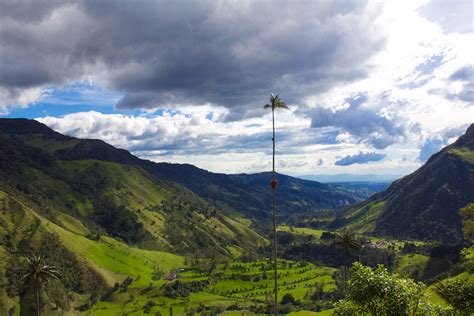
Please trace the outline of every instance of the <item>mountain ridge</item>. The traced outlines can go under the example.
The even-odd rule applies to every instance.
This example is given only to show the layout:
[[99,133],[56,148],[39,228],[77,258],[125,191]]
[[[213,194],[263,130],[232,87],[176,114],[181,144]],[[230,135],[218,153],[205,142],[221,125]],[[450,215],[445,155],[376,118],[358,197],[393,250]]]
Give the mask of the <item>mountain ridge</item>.
[[[271,177],[269,173],[245,174],[228,174],[214,173],[189,164],[159,163],[139,158],[124,149],[119,149],[100,140],[79,139],[66,136],[60,141],[67,141],[72,144],[58,148],[55,144],[49,152],[61,160],[95,159],[138,166],[160,178],[181,184],[198,195],[211,200],[228,210],[238,210],[253,218],[262,219],[269,215],[270,196],[268,183]],[[280,185],[278,189],[280,198],[279,209],[279,215],[285,217],[294,212],[305,212],[309,210],[326,209],[334,209],[344,205],[360,202],[366,197],[336,186],[279,174]],[[3,131],[11,135],[19,135],[28,144],[48,148],[48,135],[53,133],[46,133],[47,126],[37,121],[16,119],[16,125],[11,123]],[[40,136],[47,139],[34,140],[25,132],[17,133],[18,128],[23,129],[29,122],[35,126],[40,126]],[[34,127],[29,126],[27,129],[31,136],[34,131]],[[238,196],[246,196],[248,201],[243,200]],[[0,119],[0,126],[3,121],[8,119]],[[302,200],[293,204],[296,199]],[[221,197],[225,195],[225,201]],[[51,140],[55,143],[56,139]],[[214,189],[218,186],[219,190]]]
[[420,239],[429,239],[447,242],[458,242],[462,240],[461,221],[459,210],[467,204],[474,202],[474,124],[472,124],[461,137],[452,144],[447,146],[430,157],[425,164],[413,173],[393,182],[388,189],[374,195],[367,200],[356,206],[345,208],[331,226],[338,227],[347,226],[366,233],[370,232],[378,235]]

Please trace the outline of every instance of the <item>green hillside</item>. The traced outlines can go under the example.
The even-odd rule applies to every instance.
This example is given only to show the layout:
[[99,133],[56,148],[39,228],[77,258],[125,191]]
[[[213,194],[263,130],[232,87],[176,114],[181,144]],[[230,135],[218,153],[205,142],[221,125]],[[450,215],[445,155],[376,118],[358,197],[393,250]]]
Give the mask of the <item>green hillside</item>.
[[[35,121],[16,119],[0,119],[0,132],[16,139],[29,146],[43,150],[62,161],[87,160],[97,160],[117,163],[123,165],[136,166],[154,176],[161,182],[167,182],[166,186],[177,183],[182,188],[186,188],[200,197],[210,201],[222,211],[233,214],[237,213],[244,214],[247,218],[261,222],[269,218],[271,201],[268,184],[271,177],[270,173],[228,175],[210,172],[187,164],[157,163],[137,158],[125,150],[116,148],[99,140],[81,140],[62,135]],[[279,209],[279,217],[285,219],[296,213],[325,209],[333,209],[363,201],[367,196],[366,192],[339,185],[334,185],[305,180],[280,174],[278,175],[279,183],[278,189],[280,198]]]

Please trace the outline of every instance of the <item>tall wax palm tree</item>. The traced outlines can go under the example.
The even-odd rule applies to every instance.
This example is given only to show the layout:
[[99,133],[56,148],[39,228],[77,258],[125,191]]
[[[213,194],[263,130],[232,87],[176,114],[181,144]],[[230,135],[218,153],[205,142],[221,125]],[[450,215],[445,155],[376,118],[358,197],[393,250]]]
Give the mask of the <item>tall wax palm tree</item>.
[[277,184],[275,168],[275,113],[274,115],[276,109],[289,109],[287,105],[280,99],[278,95],[270,94],[270,103],[265,105],[263,109],[267,109],[271,108],[272,112],[273,135],[272,140],[273,147],[272,172],[272,178],[270,184],[272,191],[272,211],[273,233],[273,247],[274,281],[274,314],[277,315],[278,313],[278,293],[277,270],[277,246],[276,223],[276,190]]
[[51,279],[59,279],[59,272],[54,268],[56,267],[46,264],[41,255],[32,255],[26,258],[27,266],[25,273],[21,279],[26,286],[33,285],[35,290],[36,298],[36,303],[37,315],[40,316],[40,288],[43,284],[47,284]]

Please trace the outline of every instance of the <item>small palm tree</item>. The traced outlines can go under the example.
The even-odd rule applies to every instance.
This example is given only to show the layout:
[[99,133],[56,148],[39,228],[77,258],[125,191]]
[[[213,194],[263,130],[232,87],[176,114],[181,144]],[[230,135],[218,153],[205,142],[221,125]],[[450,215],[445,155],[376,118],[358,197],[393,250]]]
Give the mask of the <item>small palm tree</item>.
[[276,109],[289,109],[287,105],[280,99],[278,95],[270,94],[270,103],[265,105],[263,109],[267,109],[271,108],[272,112],[273,135],[272,140],[273,148],[272,171],[272,178],[270,184],[272,191],[272,209],[273,231],[273,250],[274,272],[274,314],[277,315],[278,313],[278,293],[277,270],[277,246],[276,223],[276,190],[277,184],[275,168],[275,116],[274,114]]
[[335,241],[336,246],[338,246],[346,250],[350,253],[352,253],[352,251],[356,251],[360,249],[361,247],[361,243],[355,238],[355,234],[352,231],[345,229],[340,233],[336,233],[335,237]]
[[34,254],[30,256],[25,258],[27,263],[27,267],[25,273],[21,279],[25,285],[33,285],[35,290],[36,297],[36,301],[37,315],[40,316],[40,288],[43,284],[47,284],[51,279],[59,279],[59,272],[54,268],[56,267],[46,264],[41,255],[36,255]]

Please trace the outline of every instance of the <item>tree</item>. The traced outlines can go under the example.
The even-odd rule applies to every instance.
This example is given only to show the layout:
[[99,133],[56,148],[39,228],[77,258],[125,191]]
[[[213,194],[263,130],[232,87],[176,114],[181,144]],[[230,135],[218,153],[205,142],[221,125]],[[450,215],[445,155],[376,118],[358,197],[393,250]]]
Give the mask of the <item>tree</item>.
[[291,293],[288,293],[286,294],[282,297],[281,304],[294,304],[296,302],[295,299]]
[[54,266],[46,264],[44,260],[41,255],[36,255],[34,254],[30,256],[25,258],[27,263],[27,267],[25,273],[22,278],[22,280],[26,286],[34,286],[36,297],[36,303],[37,315],[40,316],[40,292],[41,286],[48,283],[51,279],[59,279],[59,274]]
[[377,268],[373,269],[356,262],[351,266],[351,277],[347,283],[347,299],[339,301],[336,305],[334,315],[351,315],[355,314],[386,315],[438,315],[441,308],[430,304],[425,291],[425,285],[422,283],[417,283],[410,279],[404,279],[395,274],[390,274],[383,265],[379,265]]
[[462,226],[464,237],[467,242],[470,246],[465,248],[461,251],[461,255],[462,255],[466,266],[469,271],[474,271],[474,247],[472,247],[474,240],[474,203],[471,203],[460,209],[460,214],[462,218]]
[[263,109],[267,109],[271,108],[272,112],[272,125],[273,129],[272,138],[272,147],[273,151],[272,158],[272,178],[270,184],[272,191],[272,213],[273,235],[273,250],[274,272],[274,314],[277,315],[278,313],[278,293],[277,270],[277,247],[276,224],[276,190],[277,184],[275,168],[275,142],[276,144],[275,135],[275,113],[274,115],[276,109],[289,109],[285,103],[280,99],[278,95],[270,94],[270,103],[265,105]]
[[472,273],[474,272],[474,247],[469,247],[461,250],[461,254],[463,258],[464,263],[468,271]]
[[435,288],[437,293],[447,302],[458,312],[462,315],[472,315],[474,312],[474,284],[470,282],[460,280],[459,278],[454,280],[450,280],[444,281],[438,284]]
[[460,214],[462,218],[463,230],[463,232],[465,240],[471,243],[474,241],[474,203],[471,203],[460,209]]

